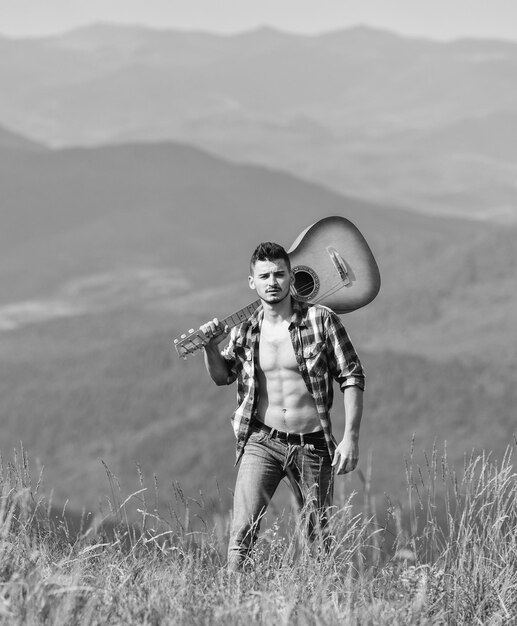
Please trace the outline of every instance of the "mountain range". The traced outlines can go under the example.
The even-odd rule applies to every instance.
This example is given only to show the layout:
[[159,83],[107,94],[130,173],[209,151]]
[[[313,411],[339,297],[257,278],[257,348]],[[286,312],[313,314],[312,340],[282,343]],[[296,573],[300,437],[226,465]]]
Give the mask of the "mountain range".
[[292,34],[265,28],[230,36],[97,24],[57,36],[35,39],[0,39],[0,123],[14,131],[54,147],[168,140],[187,142],[238,162],[254,163],[281,169],[320,183],[344,194],[430,213],[466,215],[480,219],[515,220],[515,153],[517,89],[514,79],[517,67],[517,43],[471,40],[444,42],[398,36],[391,33],[362,27],[310,36]]

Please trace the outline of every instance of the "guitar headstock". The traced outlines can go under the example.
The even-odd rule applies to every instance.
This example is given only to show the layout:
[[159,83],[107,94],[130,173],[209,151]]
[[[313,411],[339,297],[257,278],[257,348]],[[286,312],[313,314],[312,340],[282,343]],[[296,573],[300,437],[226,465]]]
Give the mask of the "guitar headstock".
[[181,358],[186,359],[191,354],[204,347],[208,342],[208,338],[199,330],[190,329],[187,333],[183,334],[174,340],[174,346],[178,354]]
[[[191,354],[207,345],[209,339],[200,329],[196,330],[192,328],[187,332],[174,340],[174,346],[179,356],[185,359]],[[260,305],[260,300],[257,300],[237,311],[231,315],[220,321],[223,327],[232,328],[248,319]]]

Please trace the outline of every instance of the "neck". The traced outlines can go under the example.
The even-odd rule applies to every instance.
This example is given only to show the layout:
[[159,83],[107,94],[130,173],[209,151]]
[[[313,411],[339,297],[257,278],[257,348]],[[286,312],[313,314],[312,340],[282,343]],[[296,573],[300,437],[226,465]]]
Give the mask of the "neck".
[[290,294],[280,302],[274,303],[262,302],[264,313],[264,319],[272,323],[277,323],[289,320],[293,314],[293,310],[291,297]]

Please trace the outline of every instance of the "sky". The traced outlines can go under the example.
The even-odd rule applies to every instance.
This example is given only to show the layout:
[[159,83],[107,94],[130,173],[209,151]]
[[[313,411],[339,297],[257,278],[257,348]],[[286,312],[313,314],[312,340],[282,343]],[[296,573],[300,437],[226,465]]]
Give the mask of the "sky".
[[196,30],[223,33],[234,33],[266,25],[290,32],[316,33],[345,28],[361,24],[385,29],[401,34],[445,40],[461,37],[478,37],[517,40],[517,0],[0,0],[0,34],[12,37],[24,37],[58,33],[93,22],[129,23],[167,29]]

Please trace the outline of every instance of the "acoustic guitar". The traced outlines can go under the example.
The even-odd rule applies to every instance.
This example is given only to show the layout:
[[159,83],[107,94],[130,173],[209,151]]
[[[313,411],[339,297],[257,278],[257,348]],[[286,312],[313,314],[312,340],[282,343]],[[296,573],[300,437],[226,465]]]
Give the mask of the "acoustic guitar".
[[[340,216],[330,216],[322,219],[306,228],[297,238],[287,252],[289,256],[295,280],[291,288],[292,295],[300,300],[315,304],[323,304],[339,314],[349,313],[370,303],[378,294],[380,287],[380,272],[374,257],[364,237],[353,223]],[[191,329],[174,340],[174,345],[179,356],[183,358],[203,347],[209,341],[200,330]],[[260,299],[250,304],[220,321],[231,328],[247,320],[260,305]]]

